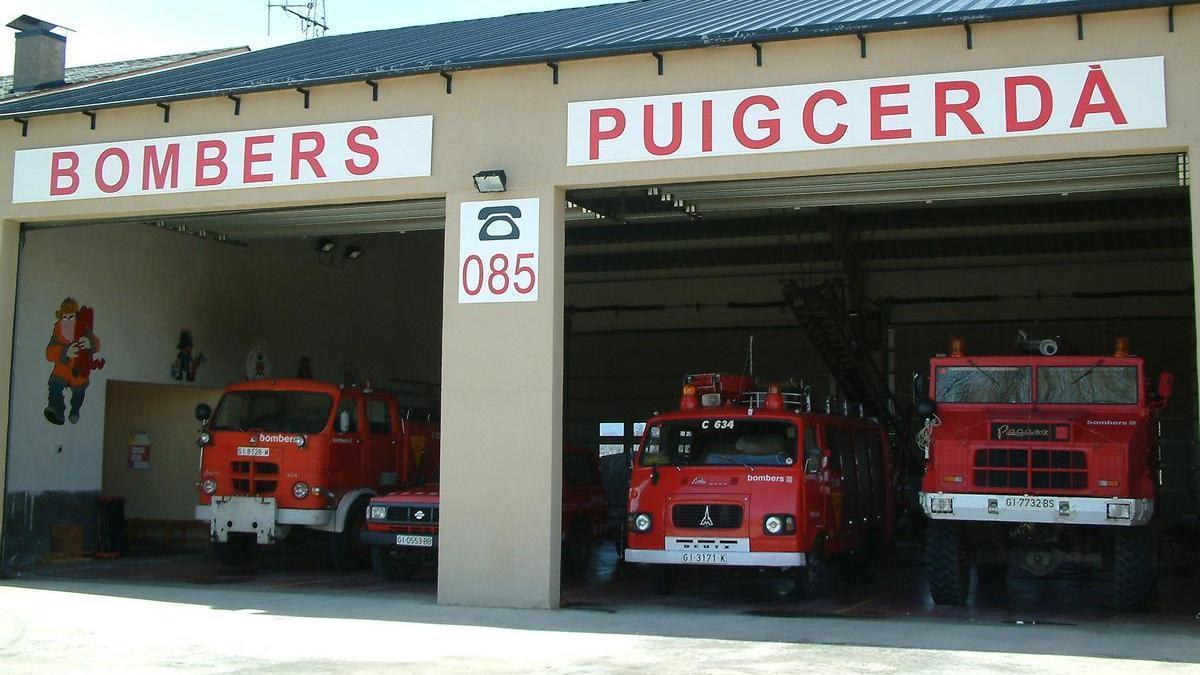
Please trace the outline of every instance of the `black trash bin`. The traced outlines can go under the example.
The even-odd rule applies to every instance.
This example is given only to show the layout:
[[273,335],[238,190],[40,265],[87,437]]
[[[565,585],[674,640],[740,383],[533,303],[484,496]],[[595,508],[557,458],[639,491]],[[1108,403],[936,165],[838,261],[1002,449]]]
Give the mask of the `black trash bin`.
[[125,499],[121,497],[99,497],[97,501],[97,543],[96,558],[113,558],[118,557],[125,552],[125,520],[124,513]]

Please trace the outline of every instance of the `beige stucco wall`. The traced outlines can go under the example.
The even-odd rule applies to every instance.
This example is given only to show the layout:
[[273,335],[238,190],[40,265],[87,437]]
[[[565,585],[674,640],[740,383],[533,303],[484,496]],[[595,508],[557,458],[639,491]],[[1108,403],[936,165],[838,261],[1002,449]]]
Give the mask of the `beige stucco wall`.
[[[1193,71],[1200,58],[1200,6],[1182,6],[1175,9],[1175,33],[1168,33],[1166,8],[1086,16],[1086,40],[1076,40],[1075,17],[974,26],[974,49],[966,50],[964,29],[955,27],[869,35],[867,59],[858,58],[858,41],[851,36],[766,44],[763,67],[757,69],[750,46],[717,47],[666,53],[665,75],[658,77],[654,58],[644,55],[562,63],[558,87],[544,64],[454,74],[454,94],[445,95],[443,79],[435,74],[380,82],[380,102],[373,103],[365,83],[312,88],[311,109],[303,109],[301,95],[291,90],[243,96],[241,116],[225,98],[173,103],[170,125],[153,104],[99,113],[95,132],[80,113],[32,119],[26,139],[16,123],[0,123],[0,216],[7,234],[22,220],[81,219],[451,195],[452,201],[465,198],[471,174],[483,168],[506,168],[513,194],[559,198],[559,188],[977,164],[1079,156],[1188,150],[1200,143],[1200,84]],[[1094,60],[1165,55],[1169,127],[1155,130],[958,142],[579,167],[565,167],[566,104],[571,101]],[[557,515],[544,513],[531,524],[507,516],[492,500],[557,510],[557,494],[540,483],[558,477],[556,399],[561,388],[561,334],[548,337],[560,297],[556,280],[543,277],[544,289],[538,307],[458,307],[451,291],[444,291],[443,370],[446,375],[444,468],[447,519],[443,542],[473,536],[459,527],[487,530],[486,545],[454,543],[455,551],[514,555],[510,563],[483,556],[443,567],[442,596],[447,601],[520,606],[551,606],[556,596],[541,575],[557,554],[546,550]],[[10,205],[12,150],[77,143],[387,117],[419,114],[434,115],[433,176],[421,178],[36,204]],[[506,449],[521,467],[548,460],[550,469],[500,483],[477,463],[497,445],[498,428],[523,446]],[[512,368],[471,356],[478,344],[467,337],[482,327],[513,342],[494,356],[510,356],[530,368]],[[0,309],[11,314],[12,236],[2,236],[0,248]],[[487,396],[472,395],[465,364],[474,364],[484,373],[503,370],[509,377]],[[550,218],[543,204],[543,266],[561,254],[561,233],[547,234]],[[452,289],[459,228],[452,218],[446,228],[447,287]],[[523,565],[532,580],[503,588]],[[0,363],[8,364],[10,339],[0,333]],[[519,414],[507,397],[528,401],[532,414]],[[7,387],[0,387],[0,411],[7,410]]]

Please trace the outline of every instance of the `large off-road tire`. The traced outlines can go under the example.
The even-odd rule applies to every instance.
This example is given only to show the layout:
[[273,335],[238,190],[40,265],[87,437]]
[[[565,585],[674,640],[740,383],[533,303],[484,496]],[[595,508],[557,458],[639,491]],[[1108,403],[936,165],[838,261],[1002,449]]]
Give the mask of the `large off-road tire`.
[[964,605],[969,592],[970,570],[961,542],[961,529],[957,524],[943,521],[931,521],[926,530],[926,569],[931,598],[938,605]]
[[379,546],[372,546],[370,555],[371,559],[371,565],[375,573],[382,579],[390,581],[410,580],[417,571],[417,566],[403,557],[399,558],[393,555],[389,547]]
[[257,555],[259,547],[255,535],[251,533],[229,533],[227,542],[213,542],[213,551],[220,562],[229,567],[244,567],[250,564]]
[[1115,605],[1122,610],[1145,610],[1152,602],[1155,596],[1157,577],[1154,538],[1149,527],[1120,528],[1115,532],[1113,556]]
[[342,532],[333,532],[330,541],[330,552],[332,565],[336,569],[346,571],[364,569],[370,564],[370,546],[362,542],[360,538],[360,531],[364,528],[365,520],[365,512],[369,499],[364,496],[355,501],[347,513],[345,525]]
[[592,549],[592,545],[589,527],[586,523],[576,522],[572,526],[563,542],[561,564],[564,575],[571,578],[580,577],[586,570],[590,561]]
[[669,595],[674,592],[676,585],[676,577],[677,571],[673,565],[654,565],[651,572],[652,576],[651,581],[654,592],[659,595]]

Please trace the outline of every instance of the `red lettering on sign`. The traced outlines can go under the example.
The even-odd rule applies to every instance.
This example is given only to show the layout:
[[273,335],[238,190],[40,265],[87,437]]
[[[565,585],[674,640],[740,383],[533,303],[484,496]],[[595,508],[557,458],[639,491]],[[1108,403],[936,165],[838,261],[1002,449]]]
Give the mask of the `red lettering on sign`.
[[818,144],[831,144],[840,141],[848,131],[848,125],[838,122],[831,133],[821,133],[815,126],[815,113],[817,105],[826,100],[833,102],[838,107],[846,105],[848,101],[843,94],[836,90],[826,89],[814,93],[806,102],[803,110],[802,121],[805,132],[809,139]]
[[652,103],[645,105],[643,111],[643,134],[644,146],[648,152],[657,156],[670,155],[678,150],[682,141],[682,132],[683,106],[682,102],[674,102],[671,106],[671,139],[667,145],[663,146],[658,145],[654,138],[654,121],[655,107]]
[[702,152],[711,152],[713,148],[713,100],[703,100],[701,108],[702,110],[702,134],[701,145]]
[[750,107],[761,106],[772,112],[779,110],[779,105],[774,98],[764,95],[753,95],[743,100],[735,110],[733,118],[733,131],[736,138],[741,145],[750,149],[765,149],[777,143],[780,139],[780,120],[775,118],[760,119],[757,125],[758,129],[767,131],[766,135],[760,138],[753,138],[748,135],[745,126],[745,117]]
[[910,90],[910,85],[905,84],[870,87],[870,94],[871,140],[905,139],[912,137],[911,129],[906,128],[890,129],[883,129],[883,118],[892,116],[907,115],[909,109],[907,104],[885,106],[882,101],[884,96],[908,94]]
[[[97,186],[103,193],[110,194],[120,191],[127,183],[130,172],[130,164],[128,154],[122,149],[118,147],[104,149],[99,155],[95,167],[95,178]],[[118,179],[112,183],[107,182],[104,176],[104,168],[107,161],[113,157],[118,158],[120,170]]]
[[[49,193],[53,196],[70,195],[75,193],[79,187],[80,181],[77,171],[79,163],[79,157],[77,153],[69,151],[53,152],[51,158],[50,187]],[[62,185],[61,179],[67,178],[66,185]],[[62,163],[66,159],[66,166]]]
[[[1082,126],[1087,116],[1094,114],[1108,114],[1115,125],[1122,125],[1127,124],[1127,120],[1118,102],[1117,98],[1100,65],[1091,65],[1089,70],[1071,122],[1071,128],[1078,128]],[[1100,101],[1091,103],[1096,92],[1100,92]]]
[[255,152],[255,146],[273,142],[275,137],[272,133],[267,135],[247,136],[244,140],[243,163],[243,183],[270,182],[274,177],[272,172],[258,174],[254,173],[254,164],[261,162],[269,162],[272,157],[272,152]]
[[[956,115],[972,135],[981,135],[985,132],[971,111],[980,102],[981,94],[978,84],[970,81],[935,82],[935,135],[941,137],[947,135],[947,121],[950,114]],[[950,103],[948,94],[953,91],[966,93],[965,100],[957,103]]]
[[[1043,78],[1033,75],[1026,76],[1014,76],[1005,78],[1005,94],[1006,128],[1007,132],[1020,132],[1037,130],[1045,126],[1051,117],[1053,110],[1053,93],[1048,83]],[[1033,87],[1039,95],[1039,112],[1034,118],[1027,120],[1018,120],[1017,102],[1019,87]]]
[[[599,159],[599,145],[601,141],[620,137],[626,129],[626,119],[624,114],[620,109],[612,108],[598,108],[590,111],[589,137],[590,145],[590,159],[595,160]],[[604,118],[612,120],[613,126],[607,130],[600,130],[600,120]]]
[[[225,161],[227,147],[224,141],[218,140],[202,140],[197,142],[195,181],[196,187],[219,186],[224,182],[228,175],[228,167]],[[213,177],[205,176],[208,168],[216,168],[216,173]],[[209,151],[215,151],[212,155]]]
[[143,152],[142,190],[150,190],[152,177],[154,189],[165,189],[169,173],[171,188],[178,188],[180,143],[169,143],[166,148],[161,163],[159,158],[157,145],[146,145]]
[[[360,176],[371,174],[377,169],[380,159],[378,150],[374,147],[358,140],[358,136],[364,136],[371,141],[378,140],[378,132],[373,126],[364,125],[353,128],[348,134],[346,143],[350,151],[363,156],[366,162],[360,166],[351,159],[345,160],[345,166],[348,172],[353,175]],[[323,177],[325,173],[318,174]]]
[[[300,176],[300,162],[305,162],[316,177],[323,178],[327,176],[319,160],[319,156],[325,148],[325,137],[321,132],[313,131],[306,132],[296,132],[292,134],[291,145],[291,161],[290,176],[292,180],[298,180]],[[301,147],[302,142],[308,142],[313,145],[306,150]]]

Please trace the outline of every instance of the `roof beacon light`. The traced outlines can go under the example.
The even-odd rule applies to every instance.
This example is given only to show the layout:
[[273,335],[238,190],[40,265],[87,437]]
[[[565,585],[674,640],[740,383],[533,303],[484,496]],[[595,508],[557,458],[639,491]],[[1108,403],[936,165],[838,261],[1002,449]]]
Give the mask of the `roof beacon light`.
[[768,392],[765,401],[765,408],[771,410],[782,410],[784,407],[784,399],[779,385],[773,383],[768,386]]
[[1116,337],[1113,355],[1115,357],[1126,357],[1130,355],[1130,340],[1126,337]]
[[696,391],[696,387],[690,384],[686,384],[683,388],[680,403],[680,410],[693,410],[699,407],[699,400]]
[[964,357],[966,353],[965,350],[965,340],[961,337],[952,337],[950,341],[950,355],[953,357]]

